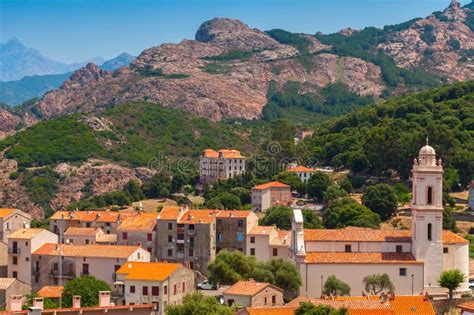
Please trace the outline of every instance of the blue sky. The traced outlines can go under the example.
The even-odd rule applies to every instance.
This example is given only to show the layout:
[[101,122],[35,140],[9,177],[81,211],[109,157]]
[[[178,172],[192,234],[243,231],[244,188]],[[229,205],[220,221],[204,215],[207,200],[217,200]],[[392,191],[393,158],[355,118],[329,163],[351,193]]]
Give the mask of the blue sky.
[[[326,33],[333,32],[345,27],[361,28],[365,26],[380,26],[402,22],[415,17],[423,17],[434,11],[441,10],[449,4],[450,0],[253,0],[83,0],[0,0],[0,42],[4,42],[11,37],[16,36],[28,46],[39,49],[42,54],[52,59],[65,62],[76,62],[99,56],[105,58],[111,58],[124,51],[137,55],[144,49],[165,42],[178,42],[184,38],[193,39],[196,30],[203,21],[216,17],[227,17],[238,18],[251,26],[264,30],[275,28],[282,28],[290,31],[312,33],[319,31]],[[461,0],[464,5],[471,0]]]

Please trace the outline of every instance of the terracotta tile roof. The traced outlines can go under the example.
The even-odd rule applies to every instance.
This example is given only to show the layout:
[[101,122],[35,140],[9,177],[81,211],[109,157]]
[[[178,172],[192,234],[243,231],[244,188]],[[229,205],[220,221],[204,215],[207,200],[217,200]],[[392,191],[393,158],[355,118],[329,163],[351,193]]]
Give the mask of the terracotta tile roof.
[[206,149],[205,151],[204,149],[203,155],[204,157],[213,158],[218,158],[219,154],[217,151],[210,149]]
[[250,235],[269,235],[271,232],[276,230],[276,227],[274,226],[255,226],[247,233]]
[[141,215],[126,218],[118,227],[117,230],[122,231],[126,231],[147,232],[152,231],[156,226],[157,223],[158,213],[142,213]]
[[224,291],[223,294],[234,295],[253,296],[255,295],[264,289],[271,287],[277,290],[282,292],[283,290],[269,283],[261,282],[257,282],[251,279],[247,281],[239,281]]
[[37,293],[37,294],[39,297],[48,298],[60,298],[64,289],[63,286],[43,286]]
[[283,183],[276,181],[272,181],[274,182],[270,182],[253,187],[254,190],[264,190],[270,188],[291,188],[290,186]]
[[422,314],[427,315],[436,315],[432,304],[429,300],[425,300],[423,296],[396,296],[394,300],[389,302],[394,310],[394,314],[400,315]]
[[76,245],[56,244],[46,243],[35,251],[33,254],[38,255],[43,255],[56,256],[61,255],[61,250],[63,256],[68,257],[86,257],[109,258],[128,258],[141,246],[130,246],[108,245]]
[[40,233],[47,230],[40,228],[23,228],[16,231],[9,236],[9,238],[22,239],[30,239],[34,237]]
[[14,278],[0,278],[0,289],[3,290],[7,289],[16,279]]
[[305,241],[342,241],[349,242],[347,241],[362,242],[411,242],[411,231],[407,230],[379,230],[367,228],[351,227],[347,227],[343,229],[304,229],[304,235]]
[[270,242],[271,245],[278,246],[290,246],[291,242],[291,231],[282,230],[278,230],[278,237],[273,238]]
[[297,167],[292,167],[287,169],[287,171],[292,172],[315,172],[315,170],[314,169],[303,166],[295,166]]
[[[293,306],[279,306],[275,307],[256,307],[248,308],[244,309],[248,312],[249,315],[294,315],[296,310],[299,307]],[[241,313],[236,313],[239,314]]]
[[[332,307],[336,309],[345,308],[349,310],[350,314],[354,314],[353,311],[366,311],[369,313],[362,312],[356,314],[393,314],[390,304],[386,303],[380,303],[379,298],[373,299],[369,299],[366,297],[362,297],[355,299],[344,299],[344,297],[340,298],[339,297],[332,299],[328,298],[326,299],[303,297],[301,296],[293,300],[288,303],[287,306],[299,306],[303,302],[308,302],[312,303],[316,305],[327,305]],[[379,313],[371,313],[374,311],[381,312]]]
[[0,218],[2,218],[8,216],[17,210],[18,209],[8,208],[0,208]]
[[384,252],[386,253],[374,252],[369,253],[363,252],[308,252],[305,261],[309,264],[381,264],[423,264],[423,262],[417,261],[415,259],[411,253],[404,253]]
[[219,210],[217,213],[216,217],[219,218],[235,218],[244,219],[248,217],[254,213],[252,211],[240,210]]
[[128,217],[136,216],[138,213],[134,211],[112,211],[107,210],[103,211],[57,211],[50,219],[57,220],[68,220],[86,222],[103,222],[108,223],[118,222],[123,220]]
[[180,211],[181,207],[174,207],[166,206],[168,207],[164,207],[159,214],[158,218],[162,220],[176,220],[178,219],[180,215]]
[[145,262],[127,262],[115,273],[126,275],[125,279],[134,280],[138,280],[161,281],[166,280],[170,275],[178,269],[181,265],[177,263]]
[[222,149],[218,151],[219,155],[220,155],[224,158],[233,158],[233,159],[237,158],[241,159],[245,159],[245,157],[241,155],[240,151],[231,149]]
[[459,308],[465,311],[474,312],[474,301],[468,301],[458,305],[458,309]]
[[94,236],[98,233],[100,233],[101,228],[97,228],[89,227],[91,228],[83,227],[69,227],[64,233],[65,236]]
[[469,241],[462,237],[448,230],[443,230],[442,236],[444,245],[445,244],[467,244],[470,242]]
[[117,234],[100,234],[96,236],[96,242],[99,243],[116,243],[117,241]]
[[218,214],[218,210],[188,210],[179,218],[178,223],[183,224],[209,224],[213,222],[216,218],[217,212]]

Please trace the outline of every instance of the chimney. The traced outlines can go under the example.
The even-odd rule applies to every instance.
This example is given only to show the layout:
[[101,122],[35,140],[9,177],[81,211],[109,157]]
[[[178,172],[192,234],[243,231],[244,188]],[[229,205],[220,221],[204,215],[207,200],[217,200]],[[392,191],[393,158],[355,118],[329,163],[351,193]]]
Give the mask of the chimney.
[[393,291],[389,291],[388,294],[389,300],[391,301],[395,300],[395,292]]
[[33,307],[36,307],[40,309],[41,310],[45,309],[44,308],[44,299],[41,297],[37,297],[33,299]]
[[77,295],[74,295],[72,299],[72,308],[80,308],[81,306],[81,296]]
[[110,300],[110,296],[111,292],[109,291],[99,291],[99,307],[107,307],[111,305]]
[[10,311],[21,311],[22,309],[22,302],[23,297],[20,295],[11,295],[7,306],[7,310]]
[[382,303],[386,303],[387,301],[387,295],[385,293],[381,293],[380,298],[380,302]]
[[28,308],[30,309],[29,310],[28,314],[31,315],[41,315],[42,308],[37,307],[33,306]]

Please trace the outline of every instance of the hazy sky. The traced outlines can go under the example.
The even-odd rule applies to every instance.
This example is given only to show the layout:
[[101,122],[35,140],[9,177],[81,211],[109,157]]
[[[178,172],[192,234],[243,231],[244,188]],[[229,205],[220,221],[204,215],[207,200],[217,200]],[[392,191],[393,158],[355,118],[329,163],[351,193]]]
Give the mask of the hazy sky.
[[[67,62],[81,61],[98,56],[109,59],[124,51],[137,55],[144,49],[165,42],[179,42],[184,38],[193,39],[196,30],[203,21],[216,17],[227,17],[238,18],[251,26],[264,30],[280,28],[295,32],[313,33],[320,31],[325,33],[334,32],[344,27],[361,28],[365,26],[380,26],[402,22],[415,17],[423,17],[434,11],[443,10],[451,0],[249,0],[11,0],[0,0],[0,42],[4,42],[14,35],[28,46],[39,49],[42,54],[52,59]],[[471,0],[461,0],[464,5]]]

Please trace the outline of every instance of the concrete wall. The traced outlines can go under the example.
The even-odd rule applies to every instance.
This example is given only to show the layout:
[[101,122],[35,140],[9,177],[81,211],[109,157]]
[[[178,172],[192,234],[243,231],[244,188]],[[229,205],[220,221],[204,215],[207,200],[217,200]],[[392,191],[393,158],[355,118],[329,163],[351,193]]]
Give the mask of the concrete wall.
[[[335,275],[350,286],[351,290],[351,295],[360,295],[365,291],[363,282],[363,278],[368,275],[387,273],[395,287],[396,294],[401,295],[412,295],[412,274],[414,275],[413,280],[413,294],[417,295],[422,292],[424,288],[423,277],[423,264],[303,264],[299,267],[302,276],[303,284],[299,294],[311,297],[320,297],[322,293],[321,290],[321,276],[323,276],[323,283],[330,275]],[[406,276],[399,276],[399,268],[406,268]]]

